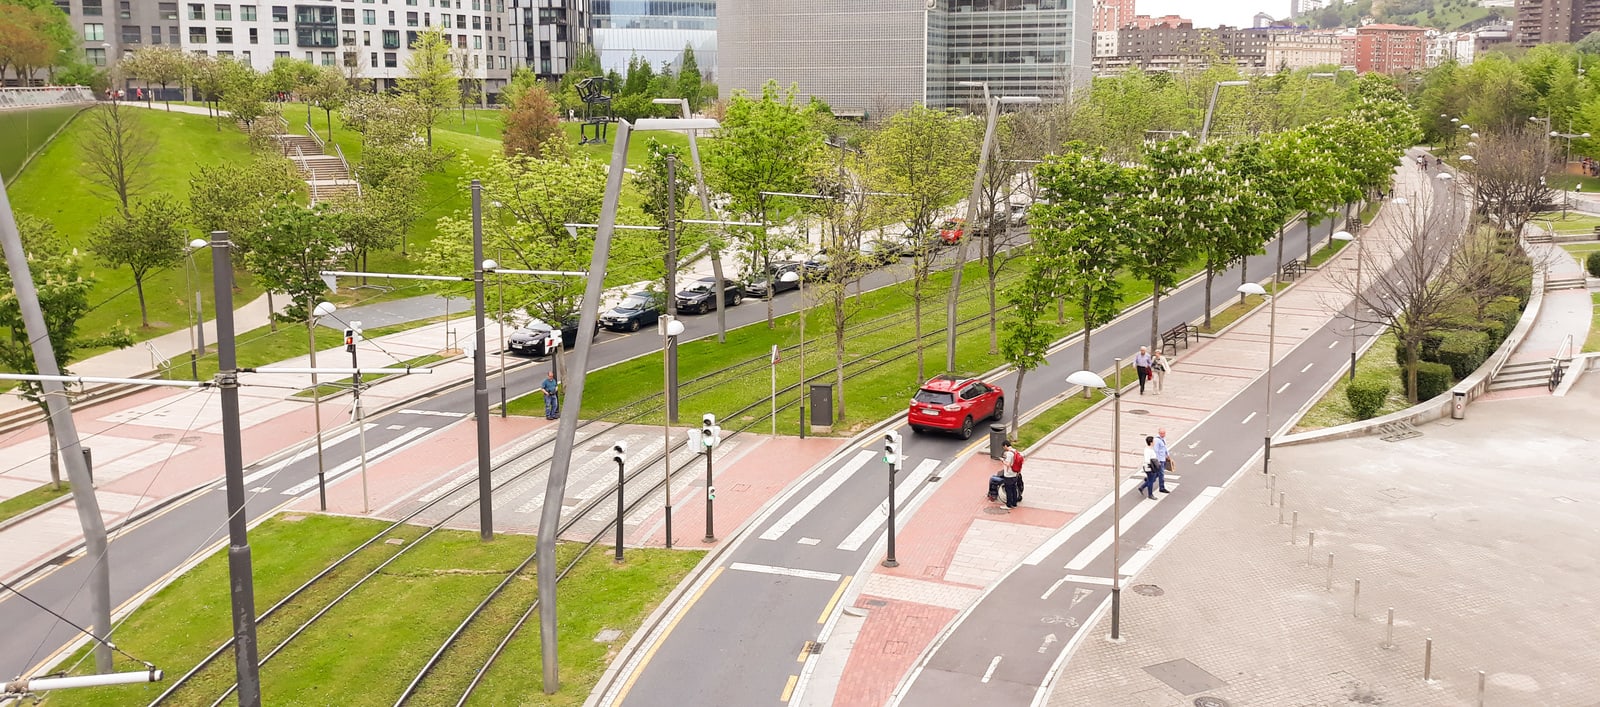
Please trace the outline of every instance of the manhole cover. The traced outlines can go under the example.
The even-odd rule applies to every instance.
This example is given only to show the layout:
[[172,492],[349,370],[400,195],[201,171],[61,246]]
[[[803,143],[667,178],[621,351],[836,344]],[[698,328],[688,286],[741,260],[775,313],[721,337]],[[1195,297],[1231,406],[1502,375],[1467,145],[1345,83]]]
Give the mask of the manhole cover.
[[173,438],[176,435],[168,433],[159,433],[152,436],[152,439],[159,440],[165,440]]
[[1208,696],[1202,696],[1194,699],[1193,703],[1194,707],[1229,707],[1229,703],[1225,700],[1221,698]]
[[1139,415],[1148,415],[1149,411],[1146,409],[1130,409],[1128,414]]
[[888,605],[887,601],[879,599],[868,599],[863,601],[863,604],[869,607],[882,607]]
[[1142,596],[1160,596],[1164,595],[1164,590],[1157,585],[1149,584],[1138,584],[1131,588],[1133,592]]
[[179,441],[183,443],[191,443],[199,441],[201,438],[198,436],[183,436]]

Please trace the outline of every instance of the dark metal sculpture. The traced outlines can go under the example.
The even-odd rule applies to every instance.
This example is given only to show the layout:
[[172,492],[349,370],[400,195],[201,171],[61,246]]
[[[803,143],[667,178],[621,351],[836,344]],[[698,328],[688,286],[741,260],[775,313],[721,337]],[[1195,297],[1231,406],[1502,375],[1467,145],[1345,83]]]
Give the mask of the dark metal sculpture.
[[615,89],[615,82],[604,76],[597,76],[583,79],[577,83],[576,90],[584,105],[584,121],[580,126],[580,144],[604,144],[608,141],[609,126],[616,121],[612,106],[612,100]]

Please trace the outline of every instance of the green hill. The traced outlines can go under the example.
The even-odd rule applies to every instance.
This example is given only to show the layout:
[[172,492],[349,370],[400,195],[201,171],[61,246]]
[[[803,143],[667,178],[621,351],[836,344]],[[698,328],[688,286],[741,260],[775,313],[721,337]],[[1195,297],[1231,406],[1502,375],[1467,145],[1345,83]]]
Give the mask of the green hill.
[[1436,28],[1448,31],[1458,31],[1497,21],[1510,21],[1513,12],[1511,8],[1495,8],[1481,7],[1476,0],[1336,0],[1331,6],[1305,15],[1295,21],[1318,28],[1357,27],[1366,17],[1378,22]]

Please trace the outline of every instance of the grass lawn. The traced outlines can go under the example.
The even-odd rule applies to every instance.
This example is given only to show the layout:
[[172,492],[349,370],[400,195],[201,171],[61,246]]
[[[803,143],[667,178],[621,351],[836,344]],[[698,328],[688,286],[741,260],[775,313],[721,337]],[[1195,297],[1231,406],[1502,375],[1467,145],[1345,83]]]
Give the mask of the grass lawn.
[[1588,336],[1582,350],[1582,353],[1600,352],[1600,293],[1593,293],[1593,299],[1592,320]]
[[1321,248],[1314,252],[1310,261],[1310,267],[1318,267],[1332,258],[1342,251],[1342,249],[1351,242],[1347,241],[1328,239]]
[[[87,135],[87,120],[76,120],[51,142],[9,189],[16,213],[50,220],[69,242],[82,249],[98,220],[115,212],[116,198],[100,192],[83,177],[82,142]],[[146,171],[151,181],[144,194],[164,193],[186,203],[190,174],[202,166],[247,160],[249,151],[244,134],[228,125],[218,133],[209,118],[188,114],[128,109],[141,123],[141,130],[155,138],[157,146]],[[144,290],[151,313],[152,328],[141,330],[138,302],[130,272],[124,268],[110,268],[88,255],[84,268],[99,280],[89,295],[92,309],[80,322],[80,331],[93,335],[123,325],[143,339],[185,327],[184,304],[189,301],[184,265],[149,275]],[[209,308],[211,298],[210,257],[208,248],[194,255],[198,274],[191,287],[200,290]],[[261,292],[241,268],[235,301],[247,302]],[[86,358],[99,350],[78,351],[76,359]]]
[[63,480],[60,488],[56,489],[49,483],[0,502],[0,522],[5,521],[70,493],[70,484]]
[[1600,178],[1591,177],[1568,174],[1561,174],[1557,175],[1551,175],[1547,178],[1549,187],[1560,190],[1572,191],[1581,185],[1581,191],[1587,193],[1594,193],[1600,190]]
[[[1390,387],[1389,394],[1376,416],[1381,416],[1404,409],[1410,405],[1403,392],[1399,366],[1395,360],[1396,339],[1392,333],[1384,333],[1357,361],[1357,377],[1364,380],[1377,380],[1387,383]],[[1349,379],[1347,371],[1320,401],[1316,403],[1296,425],[1292,431],[1297,432],[1336,426],[1358,421],[1350,407],[1345,392]]]
[[[481,542],[475,532],[442,531],[382,571],[262,669],[263,693],[272,704],[390,705],[441,642],[508,572],[533,551],[534,537],[504,534],[491,543]],[[545,704],[581,704],[605,667],[611,650],[625,642],[648,614],[703,556],[701,552],[631,549],[624,564],[615,566],[604,551],[592,553],[560,584],[562,690]],[[118,642],[130,651],[178,676],[229,634],[225,554],[213,556],[136,611]],[[312,515],[299,522],[269,521],[252,533],[259,607],[266,607],[337,557],[388,524],[383,522]],[[450,704],[459,695],[480,663],[537,593],[532,573],[512,583],[424,683],[418,704]],[[378,543],[356,559],[358,567],[338,574],[262,624],[258,633],[263,656],[302,621],[401,546]],[[526,669],[539,661],[537,624],[532,624],[511,644],[481,688],[482,704],[515,703],[539,692],[539,671]],[[207,704],[233,681],[231,652],[173,699],[173,704]],[[74,691],[72,705],[143,703],[161,691],[159,684]],[[592,642],[601,628],[622,629],[623,636],[610,645]],[[423,529],[406,525],[393,533],[409,544]],[[576,555],[577,546],[563,544],[557,554],[563,564]]]
[[1378,202],[1369,202],[1361,211],[1358,218],[1363,227],[1371,225],[1377,216],[1384,202],[1379,200]]
[[1553,229],[1554,233],[1561,234],[1592,233],[1595,227],[1600,226],[1600,217],[1585,215],[1575,211],[1569,211],[1564,215],[1559,211],[1537,213],[1531,218],[1531,222]]
[[0,135],[6,135],[7,139],[0,141],[0,175],[8,185],[14,183],[19,171],[32,153],[42,147],[58,129],[81,110],[84,106],[57,106],[53,107],[0,112]]
[[1586,260],[1590,254],[1596,251],[1600,251],[1600,242],[1592,243],[1574,243],[1562,244],[1562,247],[1574,256],[1581,266],[1586,266]]
[[[445,356],[438,354],[430,354],[410,359],[400,363],[380,364],[384,367],[389,368],[422,367],[428,364],[444,360]],[[352,386],[353,377],[347,377],[342,379],[328,383],[319,384],[317,388],[321,396],[329,396],[349,390]],[[363,387],[375,384],[396,374],[383,374],[372,376],[364,376],[363,381]],[[293,397],[310,399],[316,397],[310,388],[293,393]]]

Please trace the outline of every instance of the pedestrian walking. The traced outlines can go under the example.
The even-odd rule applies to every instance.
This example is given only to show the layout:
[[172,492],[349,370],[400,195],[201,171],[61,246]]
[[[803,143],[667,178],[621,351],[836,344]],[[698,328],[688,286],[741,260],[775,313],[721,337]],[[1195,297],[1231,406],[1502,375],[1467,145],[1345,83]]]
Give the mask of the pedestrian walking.
[[1170,361],[1165,357],[1163,352],[1157,351],[1152,359],[1152,374],[1154,378],[1154,389],[1156,394],[1161,394],[1164,388],[1164,376],[1168,369]]
[[1159,428],[1153,444],[1153,448],[1157,462],[1155,479],[1161,493],[1170,493],[1165,486],[1165,473],[1174,469],[1168,445],[1165,438],[1166,432],[1165,428]]
[[1134,358],[1134,363],[1139,381],[1139,392],[1141,395],[1145,394],[1146,385],[1151,373],[1152,359],[1147,346],[1141,346],[1139,351]]
[[541,392],[544,396],[545,410],[545,420],[556,420],[559,416],[559,385],[555,378],[554,371],[548,373],[540,388]]
[[1155,487],[1158,471],[1158,463],[1156,459],[1153,444],[1155,437],[1146,435],[1145,439],[1147,445],[1144,451],[1144,465],[1145,479],[1138,489],[1140,495],[1154,500]]

